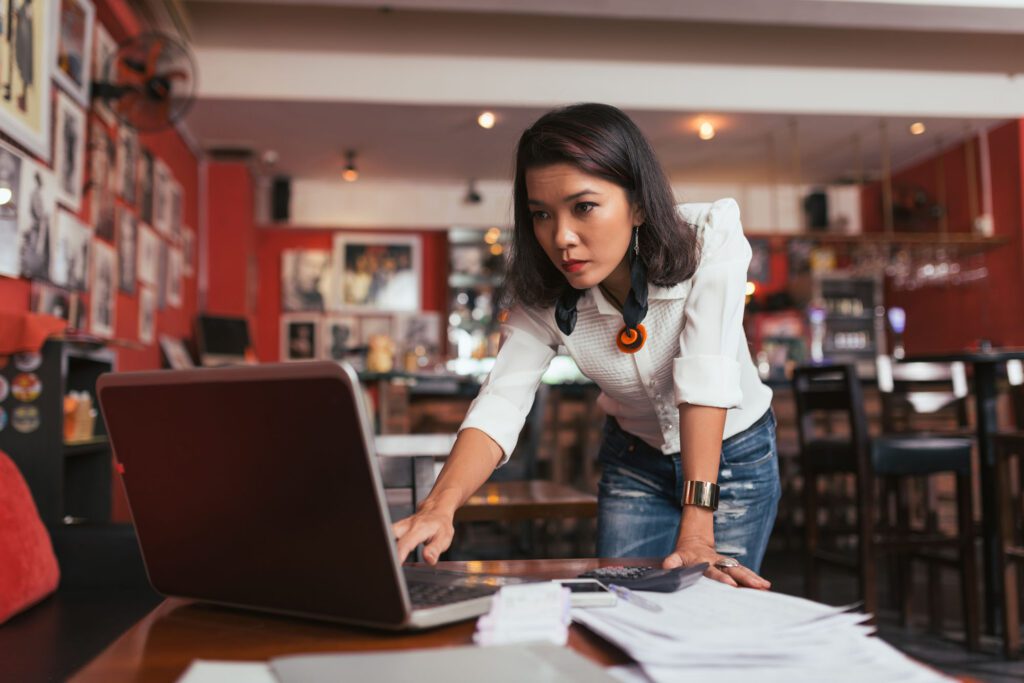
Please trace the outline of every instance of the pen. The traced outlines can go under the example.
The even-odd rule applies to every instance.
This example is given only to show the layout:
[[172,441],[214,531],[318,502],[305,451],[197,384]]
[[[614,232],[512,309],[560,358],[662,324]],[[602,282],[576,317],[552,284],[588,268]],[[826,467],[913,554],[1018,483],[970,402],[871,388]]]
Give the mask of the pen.
[[663,607],[647,599],[640,596],[636,593],[624,587],[614,584],[609,584],[607,588],[617,596],[642,608],[654,612],[661,612]]

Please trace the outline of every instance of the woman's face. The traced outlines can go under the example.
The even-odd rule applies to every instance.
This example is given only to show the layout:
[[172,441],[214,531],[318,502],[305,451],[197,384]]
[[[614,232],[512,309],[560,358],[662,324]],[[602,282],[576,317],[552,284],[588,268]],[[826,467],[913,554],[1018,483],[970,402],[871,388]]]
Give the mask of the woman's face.
[[561,163],[527,170],[525,180],[535,236],[550,260],[574,288],[584,289],[596,286],[614,274],[613,281],[617,284],[624,282],[628,292],[629,272],[627,253],[631,240],[633,226],[642,222],[623,188],[614,183],[586,173],[571,164]]

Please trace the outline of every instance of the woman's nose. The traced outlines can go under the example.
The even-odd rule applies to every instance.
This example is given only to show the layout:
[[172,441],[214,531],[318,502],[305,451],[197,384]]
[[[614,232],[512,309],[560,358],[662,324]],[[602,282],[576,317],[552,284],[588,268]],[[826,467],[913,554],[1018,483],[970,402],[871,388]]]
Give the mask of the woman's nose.
[[573,228],[571,221],[565,220],[559,220],[556,226],[554,243],[558,249],[562,250],[579,245],[579,239],[577,234]]

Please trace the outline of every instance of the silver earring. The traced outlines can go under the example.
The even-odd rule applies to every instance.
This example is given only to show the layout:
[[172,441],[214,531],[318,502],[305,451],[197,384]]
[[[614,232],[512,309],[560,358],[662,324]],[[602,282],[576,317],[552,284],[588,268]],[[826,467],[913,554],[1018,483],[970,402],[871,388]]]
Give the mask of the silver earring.
[[639,257],[639,225],[634,226],[634,254]]

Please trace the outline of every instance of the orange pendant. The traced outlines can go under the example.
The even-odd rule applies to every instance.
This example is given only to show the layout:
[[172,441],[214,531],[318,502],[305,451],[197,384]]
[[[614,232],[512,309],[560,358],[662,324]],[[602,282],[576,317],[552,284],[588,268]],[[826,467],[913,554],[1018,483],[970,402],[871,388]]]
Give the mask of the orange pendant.
[[620,331],[616,339],[617,345],[620,351],[626,353],[635,353],[642,348],[646,340],[647,336],[646,330],[643,324],[638,324],[634,330],[624,326]]

